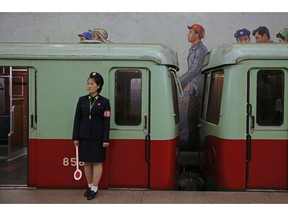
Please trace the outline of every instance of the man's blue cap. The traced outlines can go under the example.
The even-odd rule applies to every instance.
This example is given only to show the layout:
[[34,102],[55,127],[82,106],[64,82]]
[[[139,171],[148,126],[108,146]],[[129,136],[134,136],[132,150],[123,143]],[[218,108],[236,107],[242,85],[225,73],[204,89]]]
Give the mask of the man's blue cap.
[[83,32],[82,34],[78,34],[79,37],[85,37],[87,41],[88,40],[91,40],[93,38],[93,34],[90,32]]
[[237,39],[242,37],[246,37],[244,36],[249,37],[250,35],[250,31],[246,29],[240,29],[239,31],[238,29],[234,35],[235,38]]

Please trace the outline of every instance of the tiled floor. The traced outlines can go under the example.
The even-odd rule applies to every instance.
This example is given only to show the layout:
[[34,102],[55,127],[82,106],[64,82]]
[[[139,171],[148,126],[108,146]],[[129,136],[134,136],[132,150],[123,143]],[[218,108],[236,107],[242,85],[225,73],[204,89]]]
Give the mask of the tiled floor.
[[37,204],[41,203],[45,204],[50,203],[54,204],[59,203],[65,203],[72,204],[77,203],[88,204],[86,203],[95,204],[174,204],[260,204],[288,204],[288,192],[233,192],[189,191],[160,191],[152,190],[154,191],[146,190],[118,190],[114,189],[104,190],[99,190],[95,199],[90,201],[87,200],[83,195],[85,189],[42,189],[20,188],[0,188],[0,203],[16,203],[20,204],[27,203]]

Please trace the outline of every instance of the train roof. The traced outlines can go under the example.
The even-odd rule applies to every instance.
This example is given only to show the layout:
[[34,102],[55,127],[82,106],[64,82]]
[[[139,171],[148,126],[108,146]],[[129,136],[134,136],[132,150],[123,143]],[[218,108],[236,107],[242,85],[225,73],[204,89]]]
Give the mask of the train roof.
[[281,59],[288,59],[288,44],[282,43],[267,43],[263,44],[257,43],[252,44],[235,44],[223,45],[216,48],[208,52],[205,58],[202,70],[203,72],[209,69],[217,67],[224,65],[228,65],[235,64],[244,60],[254,59],[255,60]]
[[66,59],[105,60],[146,60],[153,61],[159,64],[172,66],[179,69],[179,65],[177,53],[170,48],[159,44],[98,44],[88,43],[66,44],[43,44],[21,43],[0,43],[0,59]]

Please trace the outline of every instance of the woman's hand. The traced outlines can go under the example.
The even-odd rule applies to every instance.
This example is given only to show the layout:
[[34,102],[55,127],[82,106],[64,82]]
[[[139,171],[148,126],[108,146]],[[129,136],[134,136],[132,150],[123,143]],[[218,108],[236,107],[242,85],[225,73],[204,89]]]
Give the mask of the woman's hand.
[[75,147],[79,146],[79,140],[74,140],[73,142]]
[[104,148],[106,148],[110,145],[109,144],[108,142],[104,142],[103,145]]

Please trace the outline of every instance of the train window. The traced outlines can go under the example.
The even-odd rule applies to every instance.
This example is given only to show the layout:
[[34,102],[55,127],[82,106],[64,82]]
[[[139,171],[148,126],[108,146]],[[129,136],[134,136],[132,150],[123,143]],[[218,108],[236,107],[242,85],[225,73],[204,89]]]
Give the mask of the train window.
[[259,70],[257,74],[257,109],[256,107],[257,112],[256,121],[258,125],[263,126],[279,126],[283,124],[283,112],[284,90],[284,72],[280,70]]
[[4,80],[5,82],[4,78],[0,78],[0,114],[3,114],[5,110],[5,90],[4,92],[5,88],[5,84]]
[[115,73],[115,120],[116,124],[121,125],[140,125],[141,121],[141,108],[142,86],[141,71],[136,70],[131,72],[131,70],[127,71],[120,70]]
[[224,77],[224,73],[221,69],[221,71],[214,71],[210,74],[211,73],[207,73],[205,76],[204,92],[203,99],[202,113],[201,115],[203,119],[209,122],[216,124],[218,124],[220,115],[221,102]]

